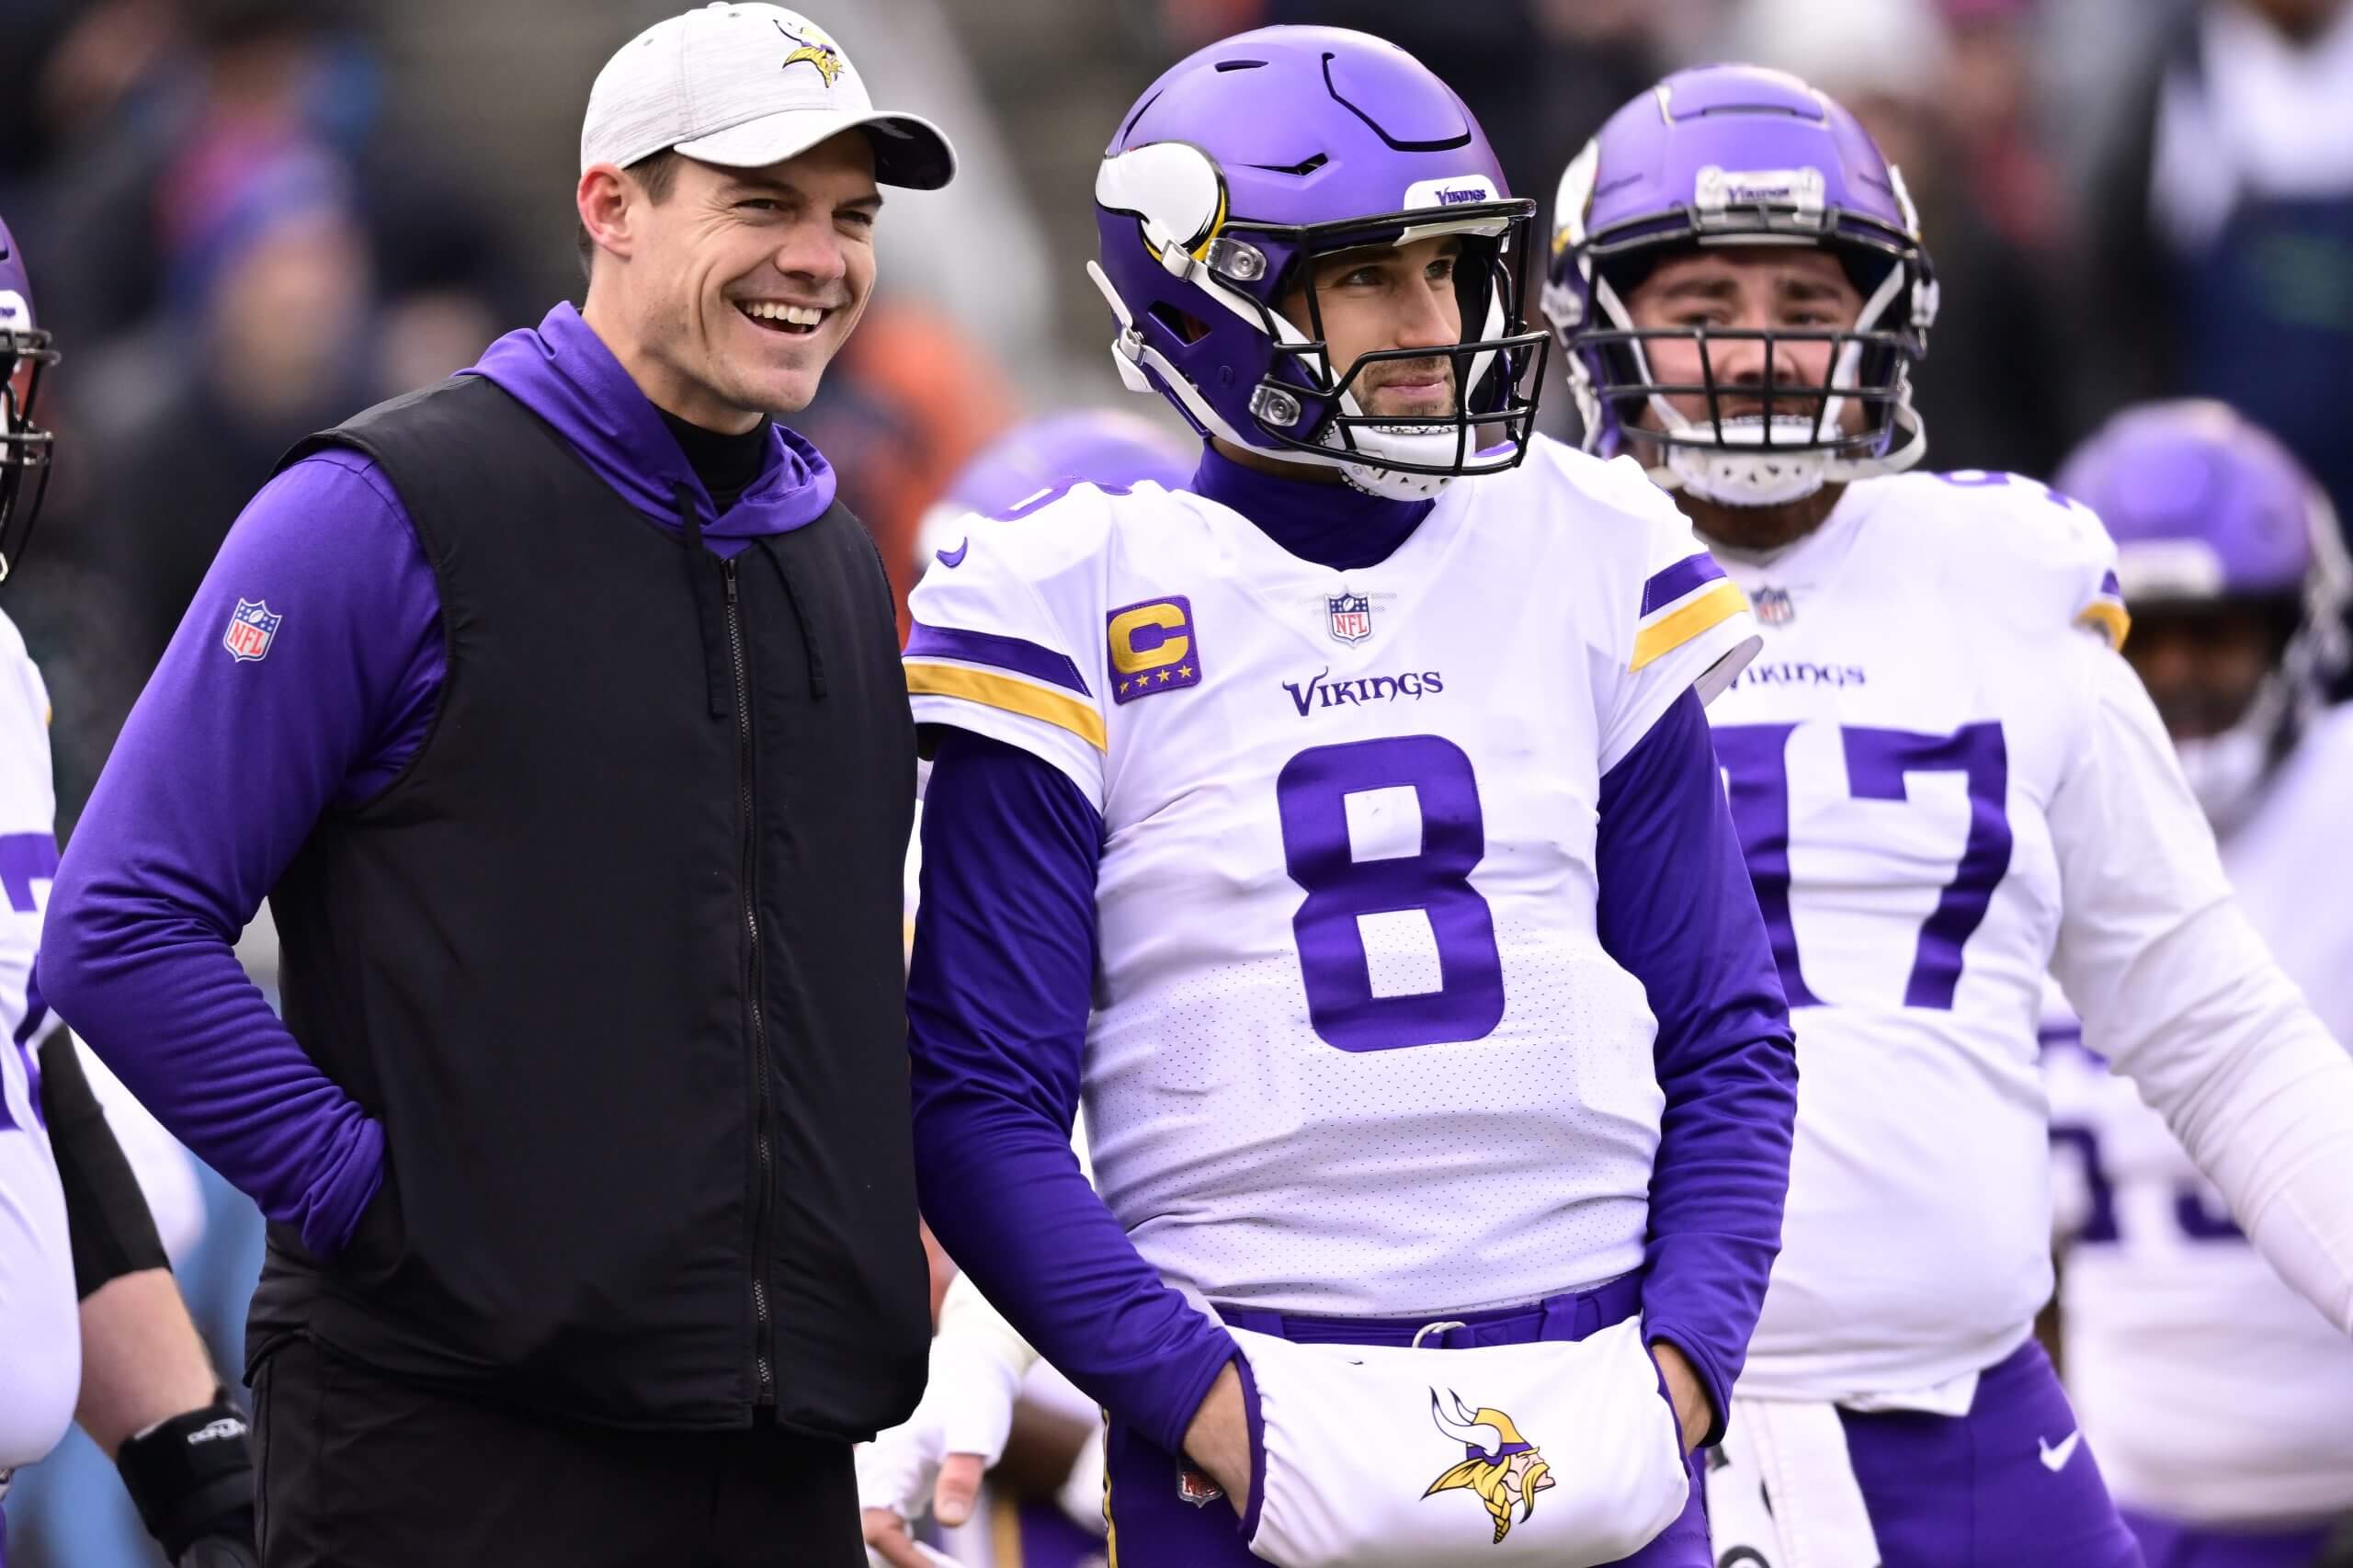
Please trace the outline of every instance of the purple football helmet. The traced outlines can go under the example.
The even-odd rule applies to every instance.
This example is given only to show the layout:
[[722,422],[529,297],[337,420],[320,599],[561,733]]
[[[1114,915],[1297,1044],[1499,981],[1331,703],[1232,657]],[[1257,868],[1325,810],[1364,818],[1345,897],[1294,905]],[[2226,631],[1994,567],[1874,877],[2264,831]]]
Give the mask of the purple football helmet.
[[[1910,403],[1910,370],[1924,356],[1938,295],[1904,180],[1849,111],[1790,74],[1737,63],[1677,72],[1620,109],[1567,167],[1558,189],[1544,312],[1563,344],[1589,449],[1611,456],[1628,448],[1631,431],[1659,454],[1651,470],[1656,482],[1732,506],[1767,506],[1795,500],[1830,483],[1901,471],[1923,455],[1926,433]],[[1850,330],[1733,330],[1698,325],[1636,330],[1625,302],[1660,259],[1705,246],[1816,245],[1834,254],[1866,302]],[[1762,381],[1737,390],[1763,401],[1762,414],[1726,416],[1718,399],[1735,389],[1715,378],[1710,343],[1762,343]],[[1776,374],[1776,356],[1798,341],[1832,344],[1827,378],[1808,383]],[[1651,368],[1652,346],[1675,338],[1697,345],[1701,381],[1666,383]],[[1687,418],[1671,399],[1708,397],[1708,416]],[[1866,412],[1859,432],[1841,427],[1849,399]]]
[[917,531],[917,576],[944,553],[952,554],[972,514],[996,517],[1051,493],[1062,481],[1078,479],[1110,487],[1128,487],[1147,481],[1173,490],[1187,484],[1199,460],[1199,445],[1135,415],[1107,410],[1084,410],[1040,417],[1025,423],[998,437],[964,465],[924,517]]
[[0,222],[0,581],[4,581],[23,556],[50,473],[53,437],[34,422],[34,411],[42,373],[59,360],[47,332],[36,328],[31,307],[31,291],[23,260],[4,222]]
[[[1242,34],[1196,52],[1152,84],[1108,145],[1095,185],[1101,261],[1089,268],[1120,323],[1113,353],[1126,385],[1165,394],[1198,430],[1273,458],[1337,468],[1358,487],[1399,498],[1432,494],[1452,476],[1508,469],[1520,460],[1531,433],[1547,335],[1526,325],[1522,301],[1534,203],[1508,199],[1501,169],[1471,112],[1449,88],[1404,51],[1373,36],[1334,28],[1273,27]],[[1316,259],[1342,250],[1405,244],[1438,235],[1459,236],[1463,249],[1453,268],[1463,336],[1450,347],[1369,351],[1351,368],[1331,364],[1313,279]],[[1449,358],[1459,398],[1451,415],[1377,418],[1361,408],[1353,390],[1373,364]],[[1309,322],[1304,333],[1281,312],[1285,299],[1304,288]]]
[[2346,611],[2353,600],[2353,573],[2336,516],[2325,494],[2280,443],[2223,403],[2203,399],[2143,404],[2119,414],[2071,454],[2056,479],[2057,488],[2097,511],[2119,546],[2118,576],[2125,601],[2145,624],[2163,615],[2238,608],[2274,618],[2281,634],[2279,661],[2234,725],[2222,734],[2176,740],[2185,772],[2218,828],[2234,822],[2348,665]]

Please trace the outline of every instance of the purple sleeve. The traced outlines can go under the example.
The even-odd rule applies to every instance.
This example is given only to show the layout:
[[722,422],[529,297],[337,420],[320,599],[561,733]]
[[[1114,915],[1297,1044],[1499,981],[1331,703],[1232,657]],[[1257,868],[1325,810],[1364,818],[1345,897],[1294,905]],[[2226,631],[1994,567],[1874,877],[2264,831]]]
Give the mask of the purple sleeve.
[[1688,690],[1600,783],[1597,860],[1599,937],[1611,957],[1643,983],[1657,1026],[1654,1057],[1665,1104],[1653,1180],[1644,1300],[1645,1334],[1682,1349],[1706,1386],[1716,1417],[1707,1442],[1718,1441],[1779,1246],[1795,1111],[1797,1071],[1787,1006],[1725,799],[1702,703]]
[[1101,832],[1099,816],[1068,778],[1042,758],[966,731],[944,729],[923,807],[921,894],[908,989],[918,1185],[923,1211],[944,1247],[1044,1357],[1120,1420],[1173,1454],[1178,1451],[1195,1409],[1236,1347],[1231,1338],[1158,1277],[1087,1183],[1070,1147],[1097,955],[1095,891]]
[[[232,947],[324,812],[374,793],[414,755],[429,725],[444,667],[437,586],[411,525],[382,476],[359,454],[337,450],[304,459],[265,485],[233,527],[117,743],[57,871],[38,966],[42,994],[173,1133],[322,1256],[342,1247],[381,1180],[382,1131],[303,1051],[241,968]],[[264,617],[239,636],[248,656],[235,656],[223,638],[241,605],[264,607]]]

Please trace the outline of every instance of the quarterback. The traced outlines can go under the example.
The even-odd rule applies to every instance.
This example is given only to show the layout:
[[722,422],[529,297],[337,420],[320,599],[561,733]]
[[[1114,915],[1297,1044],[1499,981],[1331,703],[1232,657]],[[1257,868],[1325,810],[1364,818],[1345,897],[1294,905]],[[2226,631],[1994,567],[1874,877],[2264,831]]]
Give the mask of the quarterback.
[[1709,1493],[1718,1552],[1841,1568],[2120,1568],[2141,1561],[2029,1324],[2051,1290],[2046,1128],[2035,1028],[2046,969],[2082,1009],[2086,1042],[2131,1079],[2222,1191],[2257,1252],[2342,1331],[2353,1327],[2353,1069],[2231,899],[2211,835],[2147,696],[2117,650],[2128,631],[2112,543],[2091,509],[2011,474],[1905,472],[1926,446],[1908,389],[1937,307],[1936,284],[1903,181],[1845,108],[1784,74],[1725,65],[1672,75],[1614,115],[1563,176],[1544,308],[1563,347],[1592,450],[1632,453],[1671,494],[1756,606],[1765,646],[1708,714],[1804,1061],[1784,1241]]
[[[1777,1245],[1796,1074],[1772,960],[1718,778],[1703,713],[1756,646],[1743,599],[1643,476],[1530,434],[1543,335],[1524,329],[1518,283],[1532,224],[1461,100],[1403,51],[1356,32],[1279,27],[1228,39],[1172,67],[1121,121],[1097,173],[1099,267],[1128,384],[1164,394],[1209,442],[1186,486],[1070,484],[1006,520],[975,522],[917,587],[906,661],[916,717],[934,744],[909,994],[920,1195],[938,1237],[1024,1335],[1108,1412],[1107,1516],[1115,1560],[1132,1565],[1710,1562],[1688,1451],[1719,1430]],[[1099,1198],[1068,1146],[1083,1098]]]
[[[2045,1062],[2062,1237],[2061,1327],[2067,1389],[2150,1568],[2310,1568],[2336,1519],[2353,1514],[2353,1343],[2279,1281],[2161,1119],[2081,1047],[2072,1017],[2047,1030]],[[2185,401],[2129,410],[2089,440],[2059,473],[2060,488],[2097,509],[2119,543],[2119,577],[2136,618],[2127,655],[2143,679],[2220,845],[2223,869],[2248,917],[2340,1042],[2353,1038],[2353,920],[2343,807],[2353,782],[2353,707],[2325,708],[2323,696],[2347,667],[2346,611],[2353,587],[2334,510],[2279,443],[2220,403]]]

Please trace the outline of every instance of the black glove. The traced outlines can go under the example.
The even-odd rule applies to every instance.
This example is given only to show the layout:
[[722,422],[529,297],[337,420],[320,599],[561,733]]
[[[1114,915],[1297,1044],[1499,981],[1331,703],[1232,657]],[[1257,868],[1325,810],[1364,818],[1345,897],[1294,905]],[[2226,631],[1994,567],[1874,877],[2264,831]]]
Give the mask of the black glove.
[[123,1443],[117,1459],[118,1468],[145,1526],[177,1568],[258,1568],[254,1514],[254,1475],[246,1421],[222,1389],[211,1405],[169,1419]]

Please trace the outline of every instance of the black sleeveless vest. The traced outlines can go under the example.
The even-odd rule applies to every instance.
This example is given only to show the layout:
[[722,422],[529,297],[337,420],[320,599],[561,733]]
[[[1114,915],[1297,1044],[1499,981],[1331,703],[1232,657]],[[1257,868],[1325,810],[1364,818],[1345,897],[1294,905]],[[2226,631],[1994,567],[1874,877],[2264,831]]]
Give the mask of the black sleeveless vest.
[[277,1225],[250,1323],[249,1355],[301,1331],[378,1369],[612,1426],[703,1428],[746,1425],[764,1405],[794,1428],[857,1437],[903,1418],[921,1392],[930,1324],[914,1193],[902,980],[902,869],[912,819],[915,753],[888,587],[874,546],[846,508],[721,561],[647,522],[528,409],[486,379],[464,377],[380,406],[294,449],[357,448],[381,467],[416,529],[438,584],[449,667],[430,734],[405,770],[370,801],[322,819],[274,892],[287,1024],[317,1062],[386,1128],[386,1183],[343,1254],[320,1260]]

